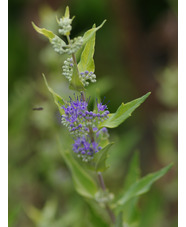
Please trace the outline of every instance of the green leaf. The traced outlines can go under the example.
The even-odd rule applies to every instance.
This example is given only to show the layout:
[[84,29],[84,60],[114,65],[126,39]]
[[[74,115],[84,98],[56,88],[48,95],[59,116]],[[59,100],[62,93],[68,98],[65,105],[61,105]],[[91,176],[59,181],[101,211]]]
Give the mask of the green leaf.
[[100,122],[99,128],[105,127],[112,128],[118,127],[120,124],[124,122],[127,118],[131,116],[132,112],[144,102],[151,93],[149,91],[147,94],[141,97],[126,104],[122,103],[115,113],[111,114],[109,114],[109,118],[103,122],[101,124]]
[[105,171],[108,167],[106,163],[108,156],[108,152],[110,148],[113,144],[114,143],[110,143],[94,155],[95,163],[95,169],[98,173],[99,171],[101,172]]
[[124,193],[124,192],[128,190],[130,186],[140,178],[140,169],[139,156],[139,152],[135,152],[130,163],[129,169],[126,177],[123,189],[123,195]]
[[72,81],[71,79],[69,88],[73,90],[80,91],[86,90],[84,88],[84,86],[81,80],[80,80],[78,68],[76,66],[74,67],[73,68]]
[[53,198],[53,199],[47,201],[43,209],[41,210],[40,210],[33,206],[26,207],[25,211],[29,218],[34,222],[35,226],[43,226],[48,227],[52,225],[53,226],[52,224],[55,219],[55,217],[57,209],[57,200]]
[[31,220],[36,224],[38,224],[42,218],[42,212],[38,209],[33,206],[29,206],[29,207],[25,209],[26,213]]
[[116,219],[116,223],[115,223],[114,227],[123,227],[123,222],[122,218],[123,214],[124,213],[120,212],[117,217]]
[[133,223],[135,226],[139,226],[134,224],[138,224],[140,219],[140,214],[137,204],[139,200],[139,197],[133,197],[132,199],[128,200],[122,208],[122,210],[124,214],[123,218],[124,222],[128,224],[129,226],[133,226]]
[[[129,169],[126,177],[125,182],[123,189],[123,195],[130,187],[130,186],[138,180],[139,180],[140,176],[140,167],[139,156],[139,152],[135,152],[130,163]],[[137,202],[138,204],[138,197],[134,197],[128,201],[124,206],[122,210],[124,214],[124,221],[130,224],[134,222],[136,222],[136,220],[138,217]]]
[[[73,181],[75,186],[76,191],[81,195],[88,198],[93,198],[97,191],[97,186],[95,182],[87,172],[85,172],[85,171],[72,156],[69,151],[65,150],[60,147],[60,152],[66,163],[71,172]],[[59,143],[60,145],[60,141],[59,139]]]
[[117,210],[121,211],[124,206],[126,203],[128,201],[133,198],[137,196],[139,196],[149,191],[150,188],[152,184],[168,172],[168,171],[172,166],[172,164],[169,165],[154,173],[149,174],[146,176],[142,178],[130,186],[129,188],[117,202]]
[[39,33],[43,35],[48,38],[51,43],[52,40],[56,35],[52,32],[44,28],[40,28],[33,23],[35,22],[32,22],[32,25],[35,30]]
[[61,115],[64,113],[64,110],[60,107],[65,104],[64,100],[56,93],[55,93],[51,87],[49,87],[48,83],[44,74],[42,74],[47,88],[48,88],[49,91],[52,95],[54,99],[55,104],[58,106],[59,111]]
[[95,227],[108,227],[108,223],[106,221],[108,220],[105,220],[105,213],[104,208],[102,211],[101,209],[97,202],[93,200],[89,200],[88,202],[87,200],[87,206],[88,204],[87,208],[89,209],[88,216],[88,223],[90,224],[86,226]]
[[51,198],[51,199],[47,201],[42,211],[42,213],[43,219],[47,221],[47,222],[51,222],[50,221],[55,219],[55,217],[57,210],[57,199],[55,198]]
[[[121,198],[133,183],[135,183],[140,177],[140,171],[139,156],[139,152],[135,152],[130,163],[129,168],[125,181],[123,189],[120,197],[118,198]],[[123,218],[126,223],[130,224],[134,222],[136,222],[136,220],[138,217],[138,212],[137,207],[138,197],[133,197],[132,199],[128,200],[122,208],[122,210],[124,214],[124,218]],[[116,200],[118,200],[117,198]]]
[[101,25],[97,27],[93,26],[93,28],[89,30],[84,34],[83,39],[83,45],[85,45],[92,37],[97,30],[98,30],[105,24],[106,20],[104,20]]
[[[90,39],[86,44],[81,56],[81,59],[78,65],[79,71],[81,72],[85,72],[86,70],[90,72],[94,72],[95,68],[93,56],[94,55],[95,41],[95,37],[96,33],[94,33]],[[96,27],[94,26],[93,26],[94,28]]]
[[94,27],[90,29],[86,32],[84,33],[83,40],[83,44],[81,48],[76,52],[76,57],[78,63],[80,60],[81,55],[83,50],[84,50],[85,44],[90,40],[97,30],[98,30],[103,26],[106,21],[105,19],[100,26],[96,27]]

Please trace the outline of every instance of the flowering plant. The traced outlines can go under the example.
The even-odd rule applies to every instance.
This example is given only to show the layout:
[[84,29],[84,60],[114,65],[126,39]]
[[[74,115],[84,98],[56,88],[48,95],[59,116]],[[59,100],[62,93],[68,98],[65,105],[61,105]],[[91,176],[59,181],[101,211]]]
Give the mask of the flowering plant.
[[[93,57],[94,52],[96,32],[104,25],[105,21],[97,28],[95,25],[82,36],[76,37],[73,39],[70,38],[70,33],[72,29],[72,22],[74,18],[70,18],[69,8],[67,7],[63,17],[57,20],[59,27],[59,32],[65,39],[61,38],[45,28],[39,28],[33,23],[34,30],[48,38],[54,50],[61,55],[65,54],[68,55],[62,67],[62,73],[69,82],[69,89],[79,92],[78,96],[75,92],[73,97],[69,97],[69,100],[65,100],[56,93],[53,90],[48,84],[45,75],[43,74],[46,86],[52,95],[61,115],[61,123],[68,129],[69,133],[73,139],[73,143],[70,148],[60,150],[61,154],[70,170],[72,175],[76,191],[83,197],[97,202],[100,206],[104,208],[107,215],[105,220],[106,225],[123,226],[124,224],[127,226],[136,226],[136,222],[127,211],[130,207],[131,213],[135,212],[138,197],[148,191],[153,183],[161,177],[170,169],[171,164],[158,171],[141,178],[137,170],[139,167],[139,158],[137,152],[132,159],[129,170],[128,177],[131,180],[126,180],[125,187],[121,191],[119,196],[109,192],[105,185],[102,174],[108,167],[107,163],[108,155],[113,144],[109,140],[108,128],[116,128],[128,118],[136,108],[140,106],[147,98],[150,94],[150,92],[139,98],[125,104],[121,104],[115,113],[110,113],[104,100],[100,101],[99,97],[96,98],[94,108],[90,110],[89,102],[92,97],[86,97],[86,88],[91,83],[96,83],[95,66]],[[90,170],[97,174],[99,186],[93,176],[87,171]]]

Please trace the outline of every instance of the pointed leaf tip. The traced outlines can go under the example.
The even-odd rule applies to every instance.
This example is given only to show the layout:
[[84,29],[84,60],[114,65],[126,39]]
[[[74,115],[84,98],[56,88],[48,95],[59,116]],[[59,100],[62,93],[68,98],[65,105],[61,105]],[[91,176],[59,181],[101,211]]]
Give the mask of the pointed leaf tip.
[[39,33],[43,35],[49,39],[51,43],[52,40],[55,36],[56,35],[52,32],[44,28],[40,28],[37,26],[36,26],[34,22],[31,22],[34,29]]
[[66,5],[65,14],[64,16],[68,18],[70,17],[70,13],[68,5],[67,7]]
[[115,113],[111,114],[109,114],[109,118],[101,123],[100,122],[99,128],[105,127],[112,128],[118,127],[121,123],[122,123],[129,117],[130,117],[134,110],[142,104],[148,97],[151,93],[152,92],[148,92],[148,93],[141,97],[125,104],[123,103],[121,104]]
[[105,19],[100,26],[103,26],[106,22],[108,20]]
[[56,20],[59,25],[60,22],[58,18],[56,14]]
[[158,180],[162,177],[171,169],[173,165],[172,163],[167,166],[155,172],[149,174],[143,177],[134,183],[129,187],[127,191],[124,192],[123,196],[119,199],[117,203],[118,207],[116,209],[120,211],[121,211],[124,206],[128,200],[129,201],[132,198],[137,197],[149,191],[153,183]]

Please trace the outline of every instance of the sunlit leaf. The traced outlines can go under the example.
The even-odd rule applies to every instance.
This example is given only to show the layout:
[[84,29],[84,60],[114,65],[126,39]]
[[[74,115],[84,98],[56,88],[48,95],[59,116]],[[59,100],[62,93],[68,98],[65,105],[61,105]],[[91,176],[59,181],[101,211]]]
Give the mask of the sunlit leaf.
[[147,94],[137,99],[125,104],[123,102],[120,106],[115,113],[111,114],[109,114],[109,118],[103,122],[101,124],[100,122],[99,128],[105,127],[112,128],[118,127],[120,124],[124,122],[127,118],[131,116],[132,112],[144,102],[151,93],[149,91]]
[[[82,72],[88,71],[90,72],[94,72],[95,68],[93,56],[94,55],[95,41],[95,37],[96,33],[94,33],[88,42],[87,42],[81,55],[81,59],[78,65],[79,71]],[[95,29],[95,26],[94,27]]]
[[103,26],[106,21],[105,19],[100,26],[96,27],[94,27],[90,29],[86,32],[84,33],[83,40],[83,44],[81,48],[76,52],[76,57],[78,63],[80,60],[81,55],[83,50],[84,50],[85,44],[90,40],[97,30],[98,30]]
[[66,6],[65,13],[64,17],[69,18],[70,16],[69,8],[70,7]]
[[75,65],[73,68],[72,80],[70,82],[69,88],[73,90],[79,91],[83,91],[84,90],[84,86],[79,76],[79,72],[77,67]]
[[56,35],[52,32],[44,28],[40,28],[33,23],[35,22],[32,22],[32,24],[35,30],[39,33],[43,35],[48,38],[51,43],[52,40]]
[[104,20],[101,25],[97,26],[99,27],[94,27],[86,32],[83,37],[83,45],[87,43],[92,37],[97,30],[98,30],[105,24],[106,20]]

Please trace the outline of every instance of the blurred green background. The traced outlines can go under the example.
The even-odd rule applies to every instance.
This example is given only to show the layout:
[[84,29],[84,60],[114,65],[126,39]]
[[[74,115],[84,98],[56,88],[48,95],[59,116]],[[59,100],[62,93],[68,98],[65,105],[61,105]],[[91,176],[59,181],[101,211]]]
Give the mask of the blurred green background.
[[[57,31],[56,16],[61,17],[67,4],[70,8],[71,14],[77,16],[73,22],[72,36],[81,35],[95,23],[99,25],[105,18],[107,21],[103,28],[97,32],[95,58],[97,81],[97,86],[90,87],[89,92],[92,96],[98,94],[110,101],[108,105],[110,111],[114,112],[121,103],[130,101],[143,95],[149,91],[153,92],[146,102],[123,124],[116,129],[110,130],[111,140],[115,142],[110,159],[111,167],[104,175],[107,186],[114,192],[118,192],[123,184],[130,159],[136,149],[140,151],[140,156],[142,175],[155,171],[173,161],[174,167],[163,178],[153,185],[152,189],[140,199],[139,208],[141,215],[140,226],[147,227],[177,227],[177,221],[177,95],[178,84],[177,55],[177,0],[154,0],[150,1],[140,0],[75,0],[71,1],[47,0],[9,0],[9,227],[24,227],[41,226],[45,227],[92,226],[105,226],[101,222],[99,215],[93,212],[91,207],[75,192],[70,174],[60,154],[56,140],[56,135],[60,135],[62,141],[71,140],[60,123],[59,112],[46,88],[41,74],[45,73],[50,86],[58,93],[67,98],[72,92],[67,89],[67,82],[61,74],[64,58],[55,53],[46,39],[35,32],[31,25],[31,21],[50,30]],[[32,111],[36,107],[42,107],[43,111]]]

